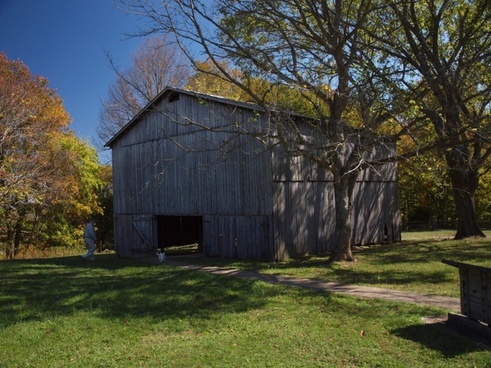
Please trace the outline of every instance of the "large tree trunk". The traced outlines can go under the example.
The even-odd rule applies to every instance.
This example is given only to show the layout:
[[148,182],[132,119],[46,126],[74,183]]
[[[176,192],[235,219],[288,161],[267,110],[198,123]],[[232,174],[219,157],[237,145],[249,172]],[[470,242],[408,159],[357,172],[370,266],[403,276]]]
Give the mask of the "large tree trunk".
[[486,237],[479,226],[475,206],[475,194],[479,184],[480,152],[481,148],[479,140],[470,141],[466,135],[460,133],[465,130],[459,118],[459,114],[456,101],[449,107],[446,101],[446,96],[452,96],[451,92],[451,84],[449,84],[446,89],[448,93],[442,96],[438,94],[439,90],[437,86],[434,89],[441,106],[444,106],[444,117],[440,116],[437,112],[430,110],[426,112],[432,121],[438,135],[442,141],[447,141],[452,143],[452,148],[448,149],[445,147],[441,148],[449,171],[458,221],[455,239],[461,239],[469,237]]
[[353,196],[354,185],[357,177],[356,173],[349,173],[336,178],[337,175],[334,175],[335,217],[335,221],[337,237],[337,242],[334,249],[332,251],[328,262],[331,263],[339,261],[353,261],[355,260],[352,253],[352,246],[351,242],[352,234],[352,223],[351,219],[353,204],[352,200]]
[[455,234],[455,239],[461,239],[469,237],[485,237],[478,223],[478,219],[475,207],[475,203],[474,199],[477,186],[478,178],[477,173],[450,168],[450,175],[453,188],[454,199],[458,218],[456,236]]

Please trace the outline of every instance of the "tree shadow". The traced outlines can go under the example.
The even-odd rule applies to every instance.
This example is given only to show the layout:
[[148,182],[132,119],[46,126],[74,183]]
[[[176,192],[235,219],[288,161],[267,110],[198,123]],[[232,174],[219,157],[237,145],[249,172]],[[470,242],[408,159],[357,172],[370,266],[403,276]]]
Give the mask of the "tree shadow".
[[[373,270],[361,269],[357,267],[357,262],[347,267],[341,267],[335,264],[333,265],[328,263],[328,257],[317,257],[306,257],[301,260],[296,260],[283,263],[278,263],[274,264],[257,262],[239,265],[239,268],[261,273],[262,272],[270,273],[273,269],[275,274],[283,275],[288,274],[290,269],[304,269],[321,270],[317,277],[315,273],[305,278],[312,278],[321,280],[334,281],[347,284],[358,283],[370,284],[375,287],[379,284],[390,285],[395,285],[419,283],[423,280],[427,285],[438,285],[444,282],[452,282],[453,278],[451,272],[445,272],[445,270],[436,270],[422,274],[416,271],[412,272],[408,272],[407,268],[402,270],[392,269],[381,272],[379,268],[374,267]],[[220,263],[216,261],[205,259],[203,263],[216,266],[234,267],[234,262],[228,263]],[[192,260],[191,263],[196,262],[196,260]],[[397,258],[394,262],[391,263],[397,263]]]
[[217,314],[238,313],[261,308],[273,297],[281,293],[281,287],[258,288],[255,280],[241,279],[192,270],[164,264],[153,264],[130,259],[120,259],[113,255],[97,256],[95,262],[84,262],[78,257],[65,257],[46,259],[4,261],[0,266],[0,327],[4,328],[22,321],[40,321],[53,316],[70,316],[80,312],[95,313],[101,317],[122,320],[140,318],[149,318],[158,321],[165,319],[182,319],[192,316],[194,320],[212,318]]
[[473,342],[468,344],[462,344],[462,340],[463,336],[450,328],[446,327],[444,323],[439,322],[435,323],[412,325],[390,331],[392,334],[401,338],[420,344],[426,348],[438,352],[444,358],[453,358],[468,353],[489,350],[489,347],[479,343],[472,339],[465,337],[468,341]]

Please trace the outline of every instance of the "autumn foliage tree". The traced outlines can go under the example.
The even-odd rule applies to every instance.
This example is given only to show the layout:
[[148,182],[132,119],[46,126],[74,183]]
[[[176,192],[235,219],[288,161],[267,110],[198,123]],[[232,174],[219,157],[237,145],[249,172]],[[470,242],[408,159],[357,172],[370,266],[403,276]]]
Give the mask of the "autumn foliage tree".
[[97,198],[93,194],[94,188],[101,184],[96,177],[99,169],[95,152],[85,143],[78,140],[68,128],[70,119],[59,96],[49,88],[46,78],[32,76],[27,67],[21,61],[9,61],[5,55],[0,53],[0,229],[0,244],[10,258],[16,255],[22,245],[46,245],[73,244],[73,237],[63,237],[70,232],[74,235],[83,218],[98,210]]

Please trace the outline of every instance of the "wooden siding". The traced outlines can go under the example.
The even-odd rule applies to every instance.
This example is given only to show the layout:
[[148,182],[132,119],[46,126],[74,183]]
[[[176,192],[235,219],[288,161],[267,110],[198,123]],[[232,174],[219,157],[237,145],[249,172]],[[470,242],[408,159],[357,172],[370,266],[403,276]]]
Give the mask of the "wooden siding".
[[[141,122],[123,135],[113,146],[114,213],[118,218],[115,223],[116,241],[118,249],[134,249],[135,237],[131,235],[131,217],[136,214],[171,215],[203,215],[203,243],[206,251],[211,255],[242,258],[273,258],[270,218],[272,214],[271,160],[268,152],[250,137],[233,134],[230,128],[238,121],[248,124],[257,120],[254,111],[246,111],[210,102],[205,103],[187,96],[180,96],[179,100],[171,103],[164,99],[155,109],[154,113],[145,115]],[[218,133],[190,124],[189,121],[198,121],[202,124],[223,130]]]
[[118,231],[115,234],[115,239],[116,249],[119,255],[124,256],[145,256],[149,253],[154,253],[158,251],[155,218],[152,214],[134,214],[130,215],[116,214],[114,217],[114,223],[115,227]]
[[354,197],[354,208],[352,221],[352,225],[354,230],[352,236],[352,244],[361,245],[396,242],[401,240],[400,217],[398,198],[398,183],[387,181],[360,181],[356,183]]
[[[222,103],[215,100],[204,100],[185,93],[165,95],[147,107],[147,111],[112,141],[115,229],[115,240],[119,255],[136,256],[135,249],[147,247],[153,250],[158,247],[158,216],[201,216],[203,220],[203,248],[207,255],[249,259],[275,260],[328,251],[336,242],[333,188],[331,175],[313,163],[301,157],[287,157],[279,150],[265,151],[263,146],[248,136],[232,133],[237,124],[252,129],[259,128],[264,122],[256,110]],[[366,171],[360,174],[356,189],[353,241],[356,245],[385,241],[389,233],[389,241],[400,240],[395,164],[388,164],[376,171]],[[134,223],[143,218],[147,219],[144,229],[149,241],[144,241]]]
[[489,268],[448,260],[441,260],[444,263],[458,268],[460,281],[460,296],[461,314],[474,321],[481,322],[491,329],[491,287],[491,269]]
[[284,181],[275,183],[275,187],[273,201],[275,206],[273,223],[274,227],[276,259],[295,258],[308,254],[312,254],[329,251],[335,239],[334,210],[332,204],[334,200],[332,183],[320,182],[293,182]]
[[203,246],[205,254],[208,256],[243,259],[256,259],[274,261],[273,234],[271,224],[271,216],[206,216],[204,219],[204,237]]
[[[161,112],[147,116],[144,121],[125,135],[113,148],[114,186],[115,198],[114,213],[196,214],[253,215],[270,215],[272,211],[271,206],[271,186],[267,179],[271,171],[268,153],[254,153],[260,149],[259,145],[246,136],[234,137],[229,133],[215,133],[205,130],[195,131],[191,126],[182,126],[183,132],[191,128],[192,134],[184,133],[170,137],[164,135],[163,130],[169,132],[175,125],[172,120],[165,122],[169,114]],[[209,106],[205,109],[190,98],[190,111],[197,107],[204,116],[198,114],[195,118],[187,115],[185,119],[209,122],[210,125],[216,124],[210,117],[225,115],[224,107],[220,106],[219,112]],[[230,147],[230,152],[223,152],[221,144],[224,139],[233,139],[234,147]],[[151,136],[149,126],[157,127]],[[250,180],[257,177],[267,180]],[[177,110],[187,111],[180,106]]]
[[[272,152],[272,171],[273,181],[277,182],[286,181],[317,181],[332,182],[333,178],[332,174],[321,167],[316,163],[304,157],[298,156],[287,156],[280,148],[276,147]],[[397,182],[397,164],[393,162],[388,163],[374,163],[366,169],[361,171],[358,175],[357,181],[376,181]],[[394,154],[395,144],[391,150],[386,146],[381,146],[377,149],[374,149],[371,155],[367,155],[366,160],[369,161],[384,160]]]
[[[281,150],[275,149],[272,154],[272,173],[274,184],[273,194],[274,218],[276,259],[295,258],[308,254],[328,252],[335,246],[337,239],[335,227],[335,219],[333,175],[304,157],[287,157]],[[400,241],[400,216],[398,198],[398,188],[396,173],[396,163],[387,163],[368,168],[359,173],[354,190],[352,222],[353,230],[351,242],[356,245],[361,245]],[[378,150],[374,150],[371,155],[367,155],[367,160],[386,159],[391,153],[387,146],[381,146]]]
[[[275,182],[274,199],[275,207],[273,221],[275,232],[276,259],[295,258],[305,255],[329,252],[335,246],[337,239],[335,228],[335,216],[333,182],[287,182]],[[354,207],[352,221],[353,230],[351,244],[361,245],[401,241],[397,187],[397,183],[389,182],[356,182],[354,194]]]

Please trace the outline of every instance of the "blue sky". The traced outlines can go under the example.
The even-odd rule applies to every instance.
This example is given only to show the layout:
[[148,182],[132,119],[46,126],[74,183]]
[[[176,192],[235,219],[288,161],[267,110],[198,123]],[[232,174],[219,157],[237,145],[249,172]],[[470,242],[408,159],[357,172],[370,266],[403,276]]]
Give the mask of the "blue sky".
[[[106,98],[109,85],[114,81],[114,74],[108,65],[106,51],[110,53],[120,68],[129,67],[131,55],[144,40],[140,38],[128,38],[126,34],[135,34],[139,28],[145,28],[144,20],[122,12],[112,0],[0,0],[0,52],[4,52],[10,60],[20,59],[30,70],[33,75],[40,75],[48,79],[50,87],[56,90],[64,102],[65,107],[72,119],[71,129],[81,138],[88,140],[95,146],[98,142],[96,132],[101,101]],[[107,162],[110,157],[107,152],[100,156],[103,163]]]

